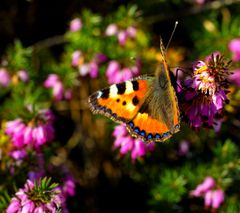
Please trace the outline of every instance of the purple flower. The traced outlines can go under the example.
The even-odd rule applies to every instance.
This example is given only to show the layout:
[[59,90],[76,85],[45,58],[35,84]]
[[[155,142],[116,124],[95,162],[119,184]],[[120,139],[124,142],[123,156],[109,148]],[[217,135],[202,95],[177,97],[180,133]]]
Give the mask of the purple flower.
[[124,46],[127,40],[128,36],[128,35],[127,31],[120,30],[122,31],[119,31],[117,35],[119,44],[122,46]]
[[136,37],[137,29],[135,27],[131,26],[129,26],[126,30],[127,33],[129,37],[134,38]]
[[56,101],[59,101],[63,99],[64,95],[64,87],[62,82],[60,81],[58,81],[58,83],[57,81],[53,87],[53,96]]
[[222,189],[218,189],[214,191],[212,197],[213,197],[212,202],[212,206],[214,209],[218,209],[220,206],[224,201],[224,191]]
[[49,110],[40,110],[35,119],[26,124],[21,120],[23,119],[15,119],[17,120],[7,122],[6,125],[5,133],[11,137],[13,144],[14,147],[20,150],[24,147],[26,146],[34,148],[38,148],[44,144],[49,141],[52,141],[54,137],[54,131],[53,124],[54,116],[53,116],[51,111]]
[[77,18],[73,19],[70,23],[70,30],[71,32],[75,32],[81,30],[82,26],[82,22],[80,18]]
[[98,70],[99,68],[97,63],[93,61],[93,63],[92,61],[89,65],[89,73],[91,78],[97,78],[98,74]]
[[131,79],[136,76],[140,73],[140,69],[139,66],[132,66],[131,68],[127,68],[127,67],[121,69],[120,65],[116,60],[115,62],[114,60],[109,62],[106,72],[106,74],[109,84],[118,83]]
[[0,71],[0,84],[2,87],[6,87],[10,84],[11,78],[8,72],[5,68],[1,68]]
[[235,84],[240,87],[240,69],[237,69],[232,72],[234,73],[229,76],[229,80],[230,82]]
[[210,177],[206,177],[203,182],[204,183],[199,184],[191,193],[191,195],[196,196],[194,197],[199,197],[203,195],[208,191],[214,187],[215,187],[215,181],[212,177],[208,176]]
[[114,150],[118,148],[121,156],[125,156],[126,154],[130,152],[131,153],[131,157],[133,161],[133,163],[136,159],[141,158],[145,156],[147,152],[150,152],[154,150],[154,145],[153,143],[145,144],[142,140],[138,139],[135,139],[128,135],[128,133],[125,126],[123,125],[120,125],[116,126],[113,132],[113,136],[115,137],[115,140],[113,144],[113,148]]
[[224,105],[227,101],[227,96],[226,96],[228,84],[227,79],[231,72],[227,68],[230,62],[225,62],[223,57],[219,53],[215,53],[208,57],[207,56],[206,62],[200,61],[196,62],[193,66],[189,75],[177,82],[180,84],[177,91],[178,95],[182,99],[179,99],[179,104],[181,111],[185,114],[188,121],[193,128],[198,128],[204,125],[212,128],[217,126],[220,127],[219,122],[222,121],[222,110]]
[[56,74],[51,74],[47,76],[49,77],[44,81],[44,87],[49,88],[53,87],[59,80],[59,76]]
[[233,54],[232,59],[234,61],[239,61],[240,59],[240,38],[236,38],[232,40],[231,40],[228,46],[230,50]]
[[118,30],[118,28],[116,24],[111,24],[107,26],[105,33],[107,36],[112,36],[117,34]]
[[182,140],[179,145],[178,155],[179,154],[181,156],[186,156],[188,154],[189,150],[189,142],[185,140]]
[[24,82],[27,82],[29,80],[29,76],[27,71],[25,70],[21,70],[17,72],[17,75],[20,80]]
[[82,61],[83,63],[83,59],[82,52],[79,50],[75,51],[72,53],[72,66],[75,67],[76,67],[80,64],[81,64]]
[[17,150],[14,150],[9,153],[10,156],[16,160],[21,160],[27,156],[27,154],[25,150],[24,149],[20,150],[21,149]]
[[23,189],[19,189],[19,190],[11,200],[10,204],[6,210],[6,213],[17,213],[24,212],[29,213],[50,212],[55,212],[60,208],[62,203],[61,204],[60,192],[57,188],[49,189],[50,188],[43,189],[42,186],[40,191],[38,188],[40,183],[38,183],[36,187],[33,182],[29,180],[25,183],[25,184]]
[[56,74],[50,74],[49,76],[48,74],[48,78],[44,81],[44,87],[47,88],[51,88],[52,90],[52,94],[55,101],[60,101],[64,99],[65,95],[64,96],[65,90],[63,83],[60,79],[58,75]]

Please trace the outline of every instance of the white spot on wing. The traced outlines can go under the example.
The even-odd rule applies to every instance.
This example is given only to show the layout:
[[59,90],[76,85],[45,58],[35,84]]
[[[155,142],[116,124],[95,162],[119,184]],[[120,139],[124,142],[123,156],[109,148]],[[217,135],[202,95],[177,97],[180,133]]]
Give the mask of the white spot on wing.
[[101,97],[102,93],[100,90],[97,95],[97,99],[99,99]]
[[129,94],[133,92],[133,85],[131,81],[126,81],[126,87],[125,94]]
[[112,98],[116,98],[114,97],[118,96],[117,92],[118,94],[118,89],[115,83],[114,85],[110,86],[110,97]]

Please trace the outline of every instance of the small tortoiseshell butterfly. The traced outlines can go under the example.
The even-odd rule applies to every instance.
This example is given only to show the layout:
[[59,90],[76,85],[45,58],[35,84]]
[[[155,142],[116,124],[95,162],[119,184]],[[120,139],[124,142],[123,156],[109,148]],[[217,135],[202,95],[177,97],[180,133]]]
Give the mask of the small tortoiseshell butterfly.
[[160,48],[163,62],[157,69],[155,77],[144,75],[118,84],[114,84],[109,87],[96,92],[89,97],[89,103],[91,110],[95,113],[102,114],[119,123],[125,123],[129,133],[133,136],[141,139],[146,142],[156,141],[157,142],[162,142],[169,138],[180,129],[180,122],[178,104],[174,88],[171,83],[170,75],[166,60],[164,47],[161,41]]

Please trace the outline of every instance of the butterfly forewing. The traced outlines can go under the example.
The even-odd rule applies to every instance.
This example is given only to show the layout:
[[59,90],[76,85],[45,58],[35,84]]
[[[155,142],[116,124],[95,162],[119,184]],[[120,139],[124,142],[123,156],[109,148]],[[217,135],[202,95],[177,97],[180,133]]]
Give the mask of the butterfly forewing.
[[143,76],[135,79],[123,82],[118,84],[114,84],[109,87],[96,92],[89,97],[89,103],[91,110],[95,113],[102,114],[110,118],[115,121],[120,122],[127,122],[131,120],[137,113],[144,101],[146,97],[145,95],[149,89],[150,82],[152,81],[152,77]]

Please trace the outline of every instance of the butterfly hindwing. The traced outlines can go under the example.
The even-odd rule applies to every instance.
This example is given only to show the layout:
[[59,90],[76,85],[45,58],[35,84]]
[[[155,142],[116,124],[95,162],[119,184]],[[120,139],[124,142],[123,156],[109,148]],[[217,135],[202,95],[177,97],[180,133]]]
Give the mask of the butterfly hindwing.
[[141,106],[144,102],[146,95],[150,85],[153,78],[146,76],[142,76],[137,78],[120,83],[114,84],[109,87],[96,92],[89,97],[89,102],[91,110],[95,113],[103,114],[108,117],[115,121],[120,122],[127,122],[131,120],[137,113]]

